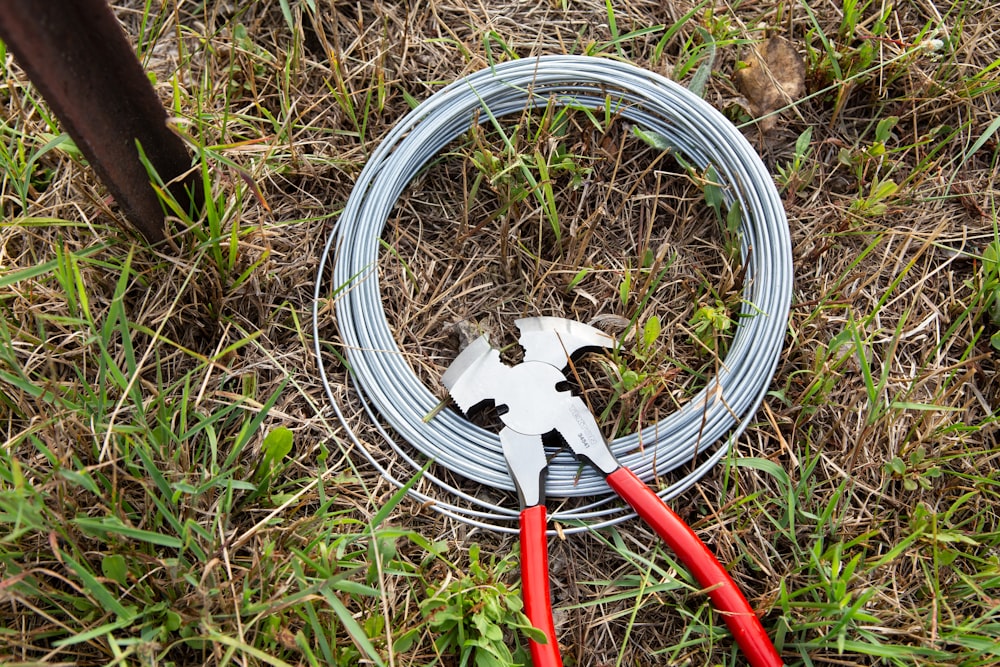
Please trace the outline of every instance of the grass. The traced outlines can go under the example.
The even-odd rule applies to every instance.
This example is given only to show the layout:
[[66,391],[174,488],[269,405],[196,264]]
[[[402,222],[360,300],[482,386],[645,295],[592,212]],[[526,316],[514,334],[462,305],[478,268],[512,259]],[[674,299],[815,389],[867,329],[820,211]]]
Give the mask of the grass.
[[[124,227],[120,213],[5,49],[0,49],[0,430],[0,659],[4,664],[507,665],[524,658],[514,539],[448,521],[387,486],[349,446],[318,381],[308,322],[318,254],[367,157],[399,116],[447,82],[499,60],[541,53],[587,53],[646,65],[691,87],[741,125],[776,177],[790,218],[796,267],[794,301],[785,348],[770,395],[724,465],[673,504],[728,565],[790,665],[995,665],[1000,634],[1000,448],[1000,285],[997,193],[1000,47],[995,6],[971,0],[893,6],[870,2],[666,6],[657,2],[463,3],[325,5],[308,0],[230,5],[136,1],[114,7],[180,133],[188,140],[210,201],[197,217],[167,205],[174,245],[151,249]],[[711,177],[666,154],[607,107],[506,117],[470,130],[407,188],[385,232],[380,269],[386,311],[417,372],[433,388],[456,348],[447,325],[470,318],[499,342],[513,342],[512,320],[526,313],[593,319],[624,337],[619,355],[578,370],[609,435],[657,419],[686,401],[718,366],[734,321],[742,278],[734,220]],[[556,623],[568,665],[741,664],[721,621],[650,531],[632,521],[610,530],[550,541]],[[761,137],[732,77],[749,44],[776,32],[805,57],[807,93],[780,113],[781,123]],[[329,373],[346,378],[333,321],[324,323]],[[345,386],[336,386],[363,438],[377,438]]]

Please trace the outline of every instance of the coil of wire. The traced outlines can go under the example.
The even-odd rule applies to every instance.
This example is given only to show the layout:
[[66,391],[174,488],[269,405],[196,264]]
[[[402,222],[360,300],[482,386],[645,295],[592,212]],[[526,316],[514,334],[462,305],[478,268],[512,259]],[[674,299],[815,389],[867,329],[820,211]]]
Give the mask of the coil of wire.
[[[415,475],[430,460],[469,480],[498,489],[513,491],[497,435],[476,426],[449,408],[425,422],[440,398],[418,380],[395,341],[381,301],[377,264],[381,234],[392,209],[411,180],[433,157],[473,123],[551,104],[600,109],[609,104],[636,126],[663,137],[673,149],[702,169],[712,166],[721,182],[727,206],[740,204],[742,257],[745,271],[740,322],[720,370],[695,397],[660,422],[609,443],[616,456],[645,480],[698,462],[659,494],[667,500],[685,491],[717,463],[750,422],[767,391],[782,349],[792,292],[793,269],[788,224],[777,190],[760,158],[736,127],[700,97],[662,76],[619,61],[583,56],[547,56],[503,62],[454,82],[431,96],[399,121],[368,160],[325,247],[316,279],[313,318],[315,349],[326,394],[353,444],[388,479],[400,487],[409,480],[360,438],[337,399],[324,366],[319,328],[319,304],[324,295],[336,294],[335,313],[356,394],[393,456]],[[552,519],[568,527],[566,532],[612,524],[632,516],[616,504],[603,478],[568,454],[556,454],[549,466],[545,492],[551,497],[590,498],[568,510],[553,512]],[[506,532],[517,531],[517,500],[505,505],[491,503],[425,471],[423,489],[410,492],[439,511],[466,522]],[[326,265],[332,262],[332,280]]]

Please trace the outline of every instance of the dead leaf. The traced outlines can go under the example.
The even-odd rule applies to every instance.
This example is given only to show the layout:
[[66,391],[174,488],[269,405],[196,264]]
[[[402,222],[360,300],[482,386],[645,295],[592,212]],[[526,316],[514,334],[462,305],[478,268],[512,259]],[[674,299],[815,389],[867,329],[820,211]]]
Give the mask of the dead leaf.
[[483,334],[483,330],[476,321],[467,319],[462,319],[444,326],[446,332],[454,334],[456,337],[458,345],[458,350],[462,351]]
[[736,85],[748,101],[750,111],[756,118],[760,118],[759,126],[762,133],[772,130],[777,125],[777,115],[768,115],[800,98],[805,91],[805,64],[803,59],[788,40],[777,35],[752,48],[744,62],[744,66],[736,71],[734,77]]

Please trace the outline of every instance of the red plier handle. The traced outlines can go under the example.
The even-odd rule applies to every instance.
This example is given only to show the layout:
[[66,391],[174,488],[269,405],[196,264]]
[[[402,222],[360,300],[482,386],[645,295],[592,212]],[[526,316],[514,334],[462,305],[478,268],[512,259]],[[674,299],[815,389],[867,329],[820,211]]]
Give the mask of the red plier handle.
[[783,662],[755,613],[735,583],[715,556],[686,523],[670,509],[660,497],[628,468],[621,467],[607,476],[608,483],[666,543],[677,555],[701,586],[705,589],[716,610],[720,612],[745,657],[753,667],[780,667]]
[[533,667],[563,667],[553,624],[548,568],[547,542],[546,529],[547,524],[546,509],[544,505],[536,505],[522,510],[520,514],[520,527],[522,595],[526,614],[531,624],[545,634],[546,640],[544,644],[531,640],[529,645]]
[[[752,667],[780,667],[784,664],[755,613],[730,576],[708,548],[696,535],[689,526],[672,511],[655,492],[626,467],[621,467],[606,476],[608,483],[672,549],[707,593],[714,606],[722,615],[742,652]],[[531,641],[530,648],[534,667],[561,667],[562,663],[552,619],[546,536],[546,509],[540,504],[523,509],[520,516],[522,587],[526,615],[533,625],[544,633],[547,640],[545,644]]]

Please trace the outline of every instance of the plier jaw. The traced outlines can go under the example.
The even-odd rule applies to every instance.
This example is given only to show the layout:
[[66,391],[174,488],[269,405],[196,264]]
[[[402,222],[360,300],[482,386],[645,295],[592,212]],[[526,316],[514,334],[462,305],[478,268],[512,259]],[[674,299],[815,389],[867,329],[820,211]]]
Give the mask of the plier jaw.
[[553,413],[554,428],[543,435],[529,435],[521,433],[508,426],[502,429],[499,434],[505,461],[519,497],[521,508],[545,503],[544,485],[548,461],[544,448],[544,437],[555,432],[578,458],[584,459],[607,476],[621,467],[603,437],[595,420],[583,401],[577,397],[567,396],[558,410]]
[[506,426],[499,435],[507,467],[515,486],[522,509],[545,504],[544,486],[547,466],[547,459],[544,449],[542,436],[521,434]]
[[[499,436],[507,467],[515,486],[522,508],[545,503],[544,487],[548,461],[544,448],[544,437],[540,435],[528,435],[520,433],[509,427],[500,430]],[[613,473],[621,467],[603,438],[596,423],[582,401],[576,397],[564,413],[562,423],[551,431],[557,434],[577,457],[584,459],[607,476]]]

